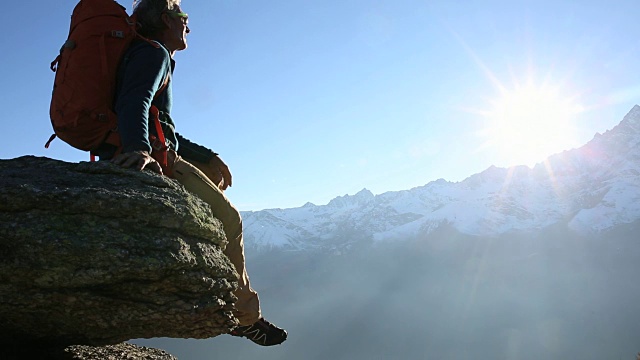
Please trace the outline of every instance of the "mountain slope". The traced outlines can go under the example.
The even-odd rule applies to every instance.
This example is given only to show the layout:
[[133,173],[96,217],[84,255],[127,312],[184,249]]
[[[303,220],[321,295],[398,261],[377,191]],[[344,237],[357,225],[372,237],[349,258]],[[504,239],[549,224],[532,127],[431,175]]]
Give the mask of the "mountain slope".
[[447,224],[464,234],[492,236],[513,232],[531,232],[559,223],[568,223],[570,230],[582,233],[598,232],[640,219],[640,123],[640,107],[635,105],[618,126],[602,134],[598,134],[582,147],[553,155],[532,168],[521,166],[506,169],[493,166],[460,182],[453,183],[441,179],[409,190],[385,193],[375,196],[365,189],[352,196],[347,195],[335,198],[326,205],[318,206],[309,203],[302,207],[289,209],[270,209],[253,212],[243,212],[247,247],[259,249],[279,248],[293,250],[314,249],[318,248],[336,251],[349,247],[363,240],[376,241],[398,240],[427,235],[442,225]]

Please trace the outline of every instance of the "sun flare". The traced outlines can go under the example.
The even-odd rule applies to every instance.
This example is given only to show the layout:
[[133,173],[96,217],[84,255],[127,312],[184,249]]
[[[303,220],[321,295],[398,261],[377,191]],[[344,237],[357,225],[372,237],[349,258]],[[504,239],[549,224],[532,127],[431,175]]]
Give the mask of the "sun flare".
[[486,122],[481,134],[486,140],[482,147],[488,147],[500,153],[500,157],[506,162],[503,166],[522,165],[531,166],[544,160],[547,156],[576,146],[575,133],[575,125],[576,115],[583,111],[583,107],[572,97],[563,96],[559,87],[545,86],[537,86],[533,84],[522,86],[517,86],[512,89],[502,88],[498,97],[490,102],[490,110],[482,112]]

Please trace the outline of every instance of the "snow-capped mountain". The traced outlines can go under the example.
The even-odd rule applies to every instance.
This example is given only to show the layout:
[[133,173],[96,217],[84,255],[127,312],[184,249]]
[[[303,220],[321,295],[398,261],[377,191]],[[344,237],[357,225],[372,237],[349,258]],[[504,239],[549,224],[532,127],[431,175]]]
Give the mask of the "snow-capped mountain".
[[618,126],[602,134],[597,134],[592,140],[582,147],[551,156],[532,168],[524,166],[505,168],[491,167],[460,182],[449,182],[441,179],[409,190],[385,193],[375,196],[365,189],[352,196],[348,195],[335,198],[326,205],[318,206],[309,203],[298,208],[243,212],[246,246],[260,249],[271,248],[298,249],[321,248],[325,249],[338,248],[366,239],[377,241],[391,241],[427,235],[445,223],[464,234],[488,236],[520,231],[531,232],[562,222],[568,224],[570,230],[582,233],[593,233],[609,229],[615,226],[640,220],[640,106],[635,105]]

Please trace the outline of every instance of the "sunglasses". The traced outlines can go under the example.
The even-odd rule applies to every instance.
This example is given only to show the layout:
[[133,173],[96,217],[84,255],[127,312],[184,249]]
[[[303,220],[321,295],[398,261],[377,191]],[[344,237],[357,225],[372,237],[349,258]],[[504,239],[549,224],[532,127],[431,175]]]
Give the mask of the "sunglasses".
[[178,12],[170,10],[163,12],[173,17],[178,17],[182,19],[183,19],[183,23],[186,23],[188,20],[188,14],[183,12]]

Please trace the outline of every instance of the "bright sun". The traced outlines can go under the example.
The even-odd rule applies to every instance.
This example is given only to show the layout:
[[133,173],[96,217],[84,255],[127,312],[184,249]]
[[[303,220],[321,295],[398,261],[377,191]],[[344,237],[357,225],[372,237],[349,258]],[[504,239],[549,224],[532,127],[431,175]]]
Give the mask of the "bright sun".
[[487,123],[481,132],[481,136],[486,139],[483,148],[491,148],[499,153],[499,158],[506,162],[500,166],[525,165],[531,166],[544,160],[547,156],[576,146],[574,122],[577,114],[583,111],[583,107],[577,103],[575,97],[565,97],[560,93],[559,88],[546,85],[539,86],[529,84],[522,86],[517,86],[509,90],[503,87],[498,98],[490,102],[491,108],[487,111],[481,111]]

